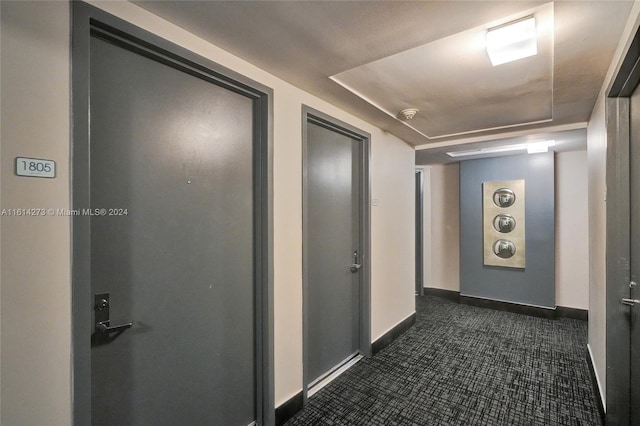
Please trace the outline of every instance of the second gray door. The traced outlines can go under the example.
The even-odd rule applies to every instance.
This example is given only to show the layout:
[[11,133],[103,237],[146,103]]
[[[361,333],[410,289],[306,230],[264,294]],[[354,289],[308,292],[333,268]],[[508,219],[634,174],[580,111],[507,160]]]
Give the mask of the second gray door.
[[306,206],[307,230],[307,290],[306,294],[307,322],[307,385],[312,385],[342,363],[359,352],[360,324],[360,268],[362,251],[360,245],[360,200],[361,190],[360,179],[362,143],[344,134],[317,123],[309,122],[307,126],[307,202]]
[[[630,253],[631,281],[640,284],[640,90],[637,86],[630,99],[630,151],[629,155],[630,163],[630,229]],[[631,424],[637,424],[640,420],[640,304],[625,308],[629,310],[630,330],[630,414]],[[640,287],[636,284],[630,288],[629,299],[640,299]]]

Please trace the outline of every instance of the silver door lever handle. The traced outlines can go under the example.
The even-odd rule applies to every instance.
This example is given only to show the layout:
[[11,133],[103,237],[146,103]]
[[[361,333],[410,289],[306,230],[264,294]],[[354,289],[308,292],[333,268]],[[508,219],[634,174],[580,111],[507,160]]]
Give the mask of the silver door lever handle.
[[636,304],[640,304],[640,300],[636,299],[631,299],[623,298],[622,300],[621,298],[621,303],[628,306],[633,306]]
[[355,262],[351,264],[350,267],[351,272],[354,273],[358,272],[359,270],[362,266],[359,262],[358,259],[358,252],[356,249],[353,253],[353,262]]
[[99,322],[96,326],[97,330],[101,331],[102,333],[107,334],[124,331],[125,330],[132,327],[133,323],[131,322],[115,326],[111,326],[109,325],[110,321],[105,321],[101,322]]

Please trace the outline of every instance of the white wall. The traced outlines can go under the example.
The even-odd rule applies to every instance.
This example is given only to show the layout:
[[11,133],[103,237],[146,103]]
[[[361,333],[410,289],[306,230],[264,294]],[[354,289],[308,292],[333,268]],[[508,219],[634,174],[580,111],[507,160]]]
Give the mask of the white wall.
[[588,125],[588,147],[587,151],[588,159],[589,247],[589,332],[588,345],[601,394],[605,404],[606,376],[606,249],[606,138],[604,100],[602,96],[597,102]]
[[[274,189],[275,397],[277,406],[302,389],[302,332],[301,249],[302,243],[301,192],[301,105],[306,104],[371,133],[372,137],[371,183],[373,195],[381,204],[372,208],[372,339],[378,337],[414,312],[414,199],[414,148],[385,132],[271,75],[128,2],[92,2],[98,7],[274,89]],[[71,418],[71,364],[70,222],[63,218],[3,218],[1,230],[1,366],[2,406],[1,421],[3,425],[67,425]],[[69,2],[60,1],[34,4],[30,2],[1,2],[2,124],[2,208],[51,207],[70,208],[69,154],[70,140]],[[55,180],[17,178],[13,176],[13,158],[18,155],[50,158],[57,161],[59,174]]]
[[587,140],[589,195],[589,315],[589,341],[588,346],[603,402],[606,410],[606,154],[607,142],[605,112],[605,92],[619,70],[621,63],[638,28],[640,21],[640,1],[635,1],[628,18],[626,25],[604,81],[602,88],[591,115],[588,127]]
[[459,218],[459,163],[430,166],[431,190],[430,205],[425,207],[425,211],[431,214],[431,234],[430,247],[425,245],[425,253],[428,249],[431,253],[431,270],[425,270],[425,287],[429,287],[456,291],[460,289],[459,267],[460,263],[459,250],[460,239]]
[[589,270],[588,247],[589,243],[588,204],[587,151],[561,152],[555,155],[556,174],[555,178],[556,192],[555,204],[556,214],[556,305],[587,310],[589,306]]

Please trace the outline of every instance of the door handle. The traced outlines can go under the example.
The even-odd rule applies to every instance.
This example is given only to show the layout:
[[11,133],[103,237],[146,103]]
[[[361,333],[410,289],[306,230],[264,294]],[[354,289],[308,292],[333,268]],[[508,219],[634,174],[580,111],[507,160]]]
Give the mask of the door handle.
[[98,330],[105,334],[107,334],[124,331],[124,330],[132,327],[133,323],[131,322],[115,326],[110,326],[110,321],[106,321],[100,322],[96,324],[96,330]]
[[629,306],[633,306],[636,304],[640,304],[640,300],[636,299],[632,299],[622,298],[621,301],[622,304]]
[[[110,294],[108,293],[94,294],[94,308],[95,312],[94,325],[94,334],[92,337],[92,345],[98,345],[110,343],[110,342],[127,329],[132,327],[133,323],[130,322],[114,326],[111,326],[110,317]],[[111,337],[113,333],[117,333],[115,336]]]
[[353,254],[353,258],[354,258],[353,262],[349,267],[352,273],[357,273],[362,266],[359,262],[358,259],[358,252],[356,249]]

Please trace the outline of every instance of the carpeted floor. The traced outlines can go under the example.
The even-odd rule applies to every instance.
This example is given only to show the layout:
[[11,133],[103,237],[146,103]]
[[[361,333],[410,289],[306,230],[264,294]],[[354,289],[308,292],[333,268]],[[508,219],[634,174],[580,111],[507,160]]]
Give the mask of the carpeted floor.
[[288,422],[286,426],[337,425],[601,425],[596,398],[592,387],[587,357],[587,322],[568,319],[550,320],[462,305],[436,297],[416,297],[417,322],[411,329],[374,357],[364,359],[313,396],[305,408]]

